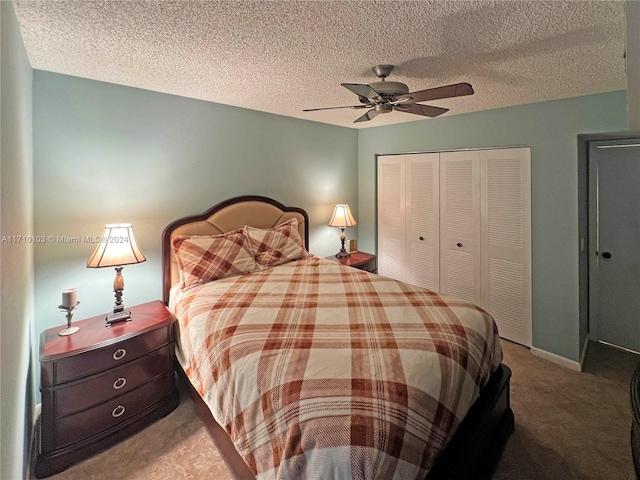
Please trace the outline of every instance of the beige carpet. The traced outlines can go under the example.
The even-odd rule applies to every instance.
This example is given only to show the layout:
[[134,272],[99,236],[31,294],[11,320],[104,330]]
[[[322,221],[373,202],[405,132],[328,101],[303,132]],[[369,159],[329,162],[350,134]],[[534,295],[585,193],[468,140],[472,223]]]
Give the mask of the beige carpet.
[[[510,437],[493,480],[564,480],[575,479],[630,480],[634,478],[629,442],[631,415],[629,400],[629,382],[640,357],[594,343],[590,344],[583,374],[572,371],[530,354],[529,349],[504,341],[505,363],[512,369],[511,398],[516,420],[515,433]],[[174,412],[129,439],[50,478],[54,480],[123,479],[168,479],[172,480],[191,479],[227,480],[232,478],[209,437],[188,396],[182,394],[181,403]]]

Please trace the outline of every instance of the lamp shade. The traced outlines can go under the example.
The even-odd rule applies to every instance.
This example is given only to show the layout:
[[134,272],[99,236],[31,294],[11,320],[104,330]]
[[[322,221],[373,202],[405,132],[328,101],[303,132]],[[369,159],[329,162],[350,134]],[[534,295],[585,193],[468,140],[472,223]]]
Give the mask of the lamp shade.
[[352,227],[357,223],[351,213],[348,205],[344,204],[340,204],[335,206],[332,218],[328,224],[328,226],[337,227]]
[[139,263],[146,261],[146,259],[138,245],[134,235],[132,224],[107,224],[103,235],[100,239],[96,248],[87,262],[87,268],[113,267]]

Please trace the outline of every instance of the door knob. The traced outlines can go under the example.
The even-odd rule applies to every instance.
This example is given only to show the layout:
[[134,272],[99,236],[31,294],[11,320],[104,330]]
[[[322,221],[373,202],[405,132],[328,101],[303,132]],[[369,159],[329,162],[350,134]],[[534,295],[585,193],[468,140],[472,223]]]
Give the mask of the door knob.
[[462,247],[462,244],[460,243],[455,244],[458,246],[456,247]]
[[420,236],[419,239],[419,240],[423,241],[421,240],[424,240],[424,237]]
[[613,255],[609,252],[603,252],[602,255],[602,257],[606,259],[610,259],[612,256]]

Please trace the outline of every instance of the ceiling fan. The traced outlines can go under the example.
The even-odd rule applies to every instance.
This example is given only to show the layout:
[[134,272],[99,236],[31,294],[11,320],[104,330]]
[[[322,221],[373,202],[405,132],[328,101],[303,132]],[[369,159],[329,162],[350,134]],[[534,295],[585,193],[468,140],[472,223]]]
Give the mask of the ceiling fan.
[[410,92],[406,84],[385,80],[393,70],[394,65],[377,65],[371,69],[380,80],[369,84],[362,84],[342,83],[341,85],[359,96],[360,105],[354,105],[306,109],[302,111],[314,111],[344,108],[351,108],[355,109],[370,108],[365,114],[355,120],[354,123],[372,120],[376,116],[381,113],[388,113],[394,110],[429,117],[435,117],[445,113],[449,109],[420,104],[419,102],[469,95],[475,93],[470,83],[458,83],[414,92]]

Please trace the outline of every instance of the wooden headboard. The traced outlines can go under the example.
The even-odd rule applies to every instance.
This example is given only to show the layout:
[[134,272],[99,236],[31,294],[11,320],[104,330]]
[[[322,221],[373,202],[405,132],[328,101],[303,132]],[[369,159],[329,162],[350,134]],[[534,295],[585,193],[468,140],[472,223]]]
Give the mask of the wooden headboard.
[[171,287],[179,280],[178,268],[171,245],[172,238],[176,235],[219,235],[237,229],[242,228],[246,225],[264,229],[274,227],[291,218],[297,218],[300,235],[304,240],[305,248],[309,249],[309,227],[308,216],[305,210],[295,207],[287,207],[275,200],[260,196],[241,196],[226,200],[210,208],[202,214],[181,218],[169,224],[163,231],[162,240],[163,302],[168,305]]

